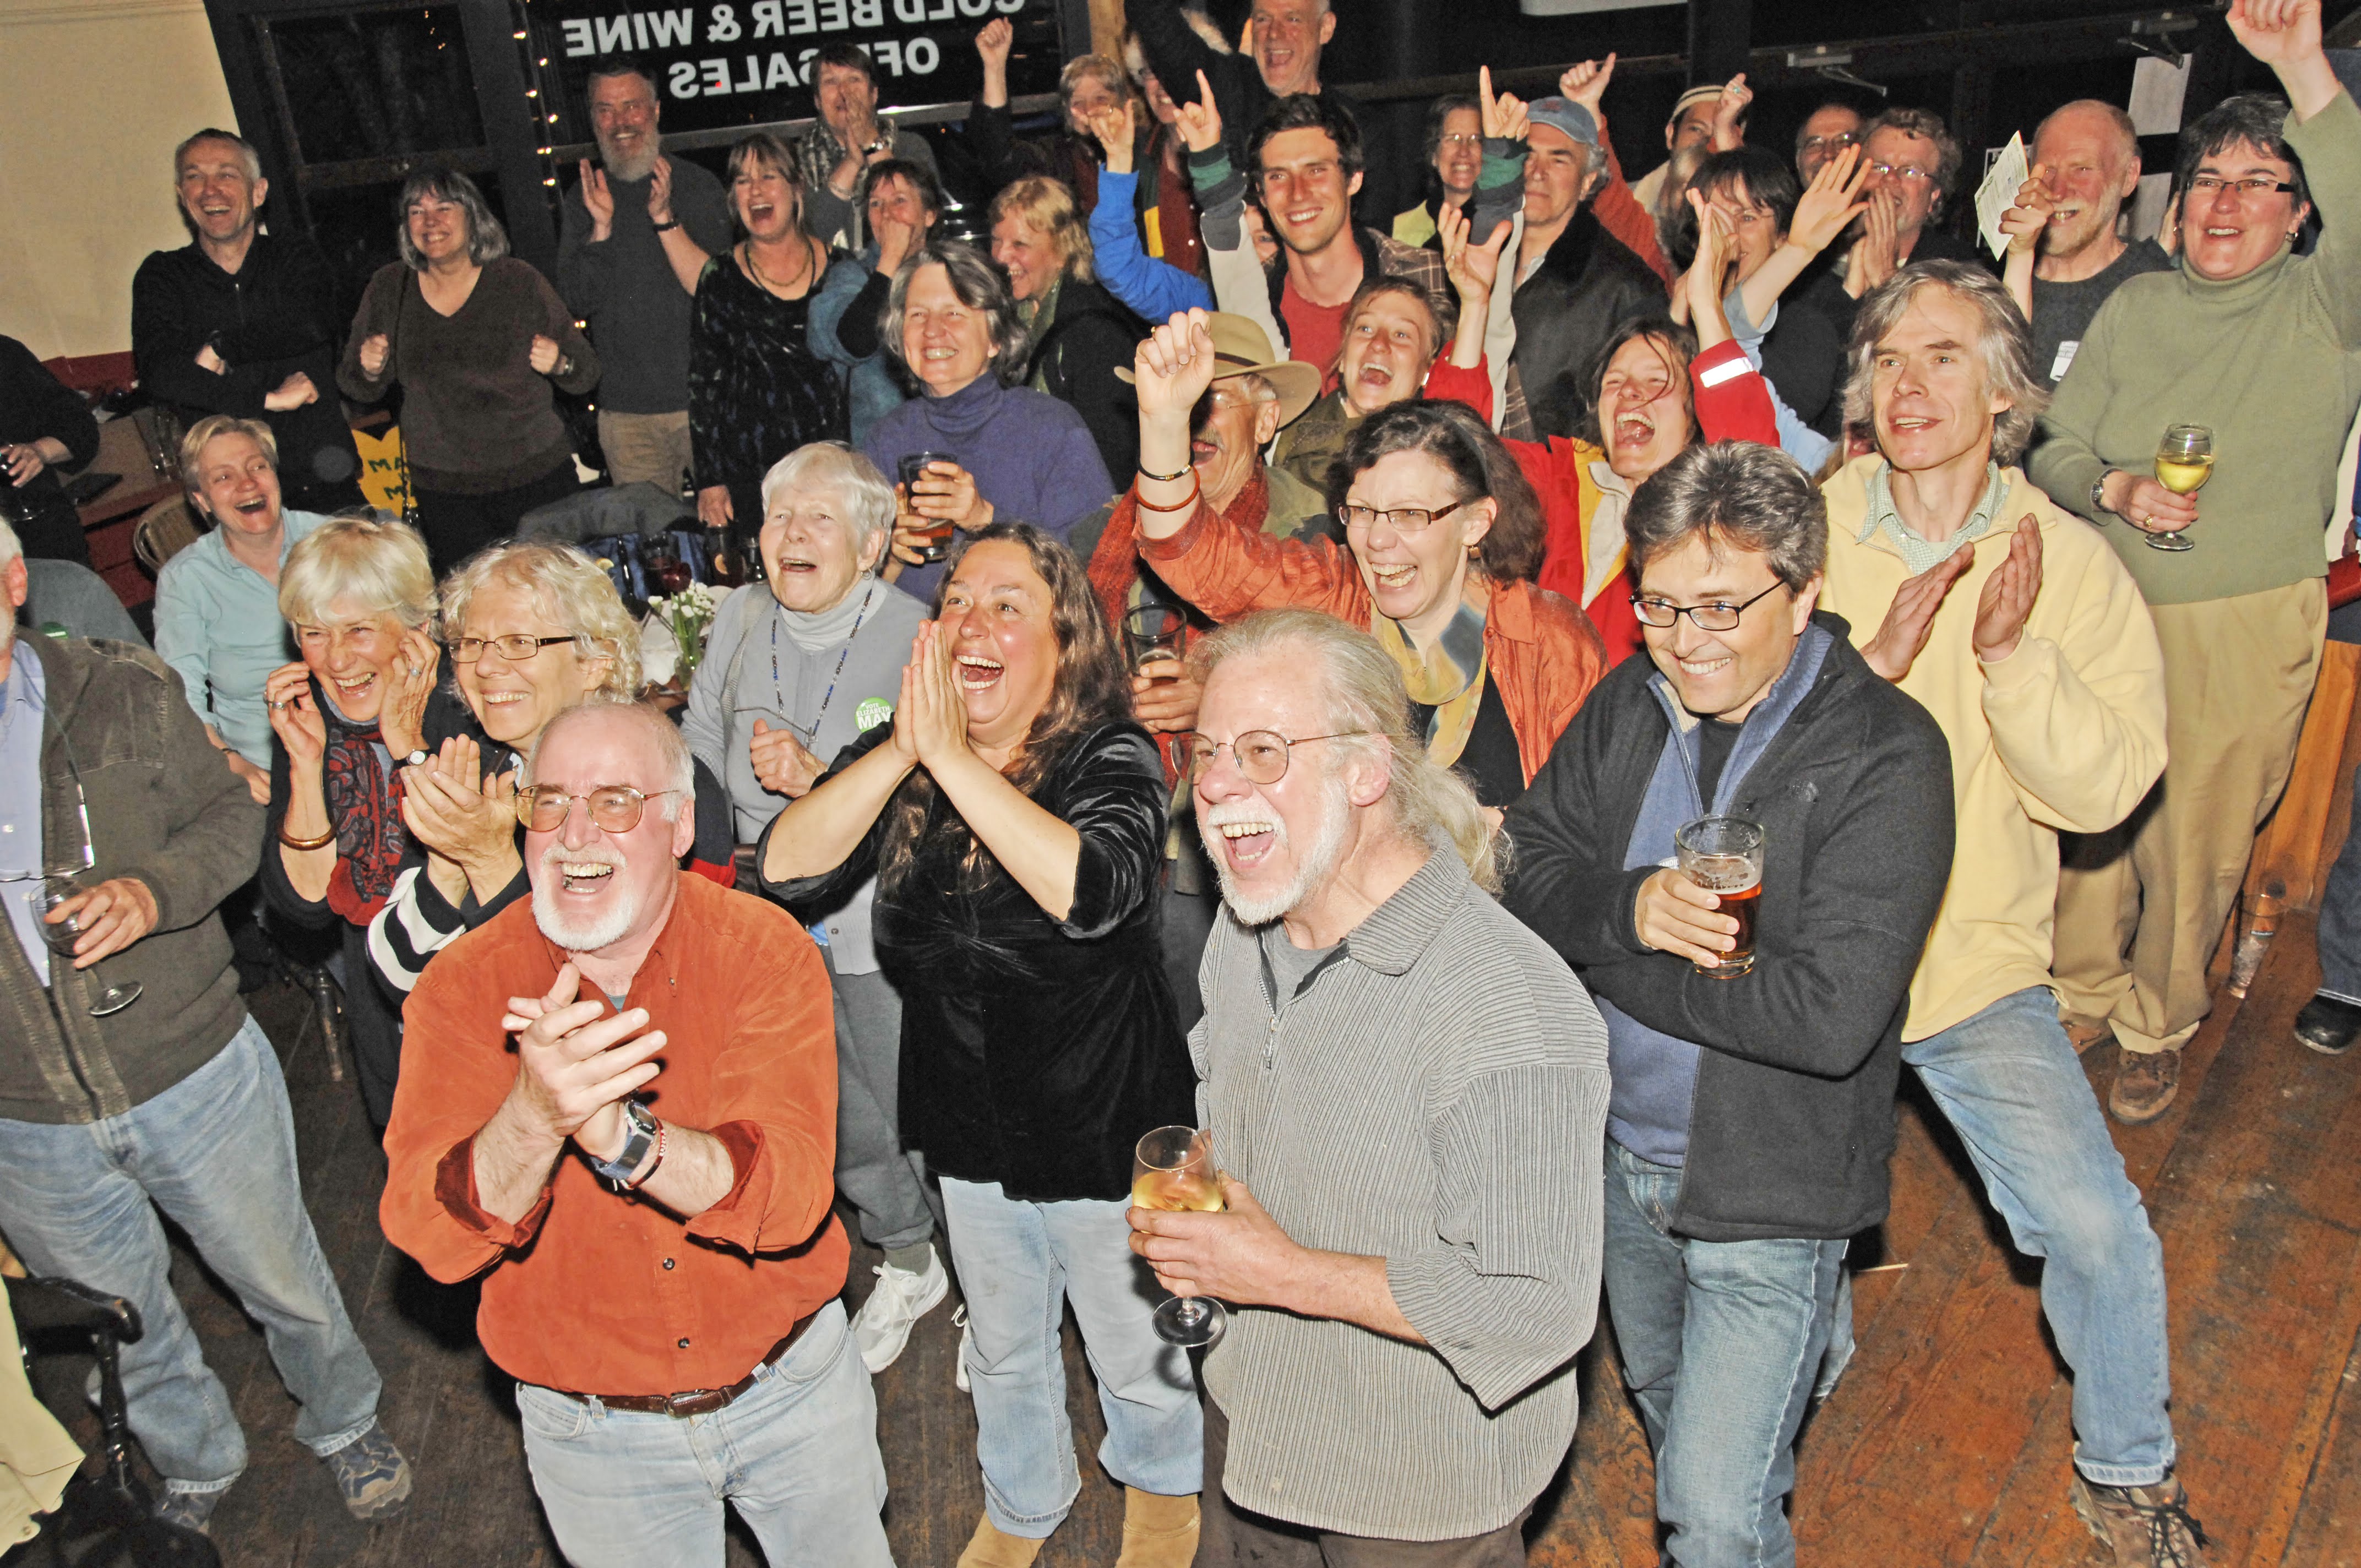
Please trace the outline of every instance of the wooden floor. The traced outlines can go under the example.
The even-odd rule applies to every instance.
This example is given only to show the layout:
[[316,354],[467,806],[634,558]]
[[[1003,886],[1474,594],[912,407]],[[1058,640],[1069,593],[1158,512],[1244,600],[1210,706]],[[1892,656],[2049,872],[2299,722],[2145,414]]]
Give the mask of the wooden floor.
[[[2160,1123],[2115,1134],[2165,1243],[2182,1473],[2221,1564],[2361,1565],[2361,1057],[2326,1059],[2294,1044],[2289,1023],[2318,981],[2309,919],[2291,916],[2243,1008],[2225,998],[2187,1054],[2180,1104]],[[2069,1564],[2096,1560],[2067,1502],[2070,1388],[2038,1319],[2036,1270],[2012,1255],[1946,1126],[1916,1099],[1904,1104],[1892,1220],[1855,1250],[1859,1357],[1803,1441],[1795,1511],[1805,1561],[1815,1565]],[[434,1285],[381,1239],[374,1215],[383,1167],[350,1080],[335,1084],[299,998],[271,991],[257,1009],[288,1062],[310,1211],[385,1383],[384,1419],[419,1470],[414,1499],[402,1518],[368,1528],[346,1518],[323,1469],[288,1436],[293,1413],[252,1324],[187,1255],[175,1271],[210,1361],[229,1386],[253,1449],[251,1466],[215,1514],[214,1534],[232,1566],[557,1564],[529,1486],[507,1382],[474,1347],[471,1294]],[[943,1309],[923,1322],[904,1359],[877,1380],[893,1545],[903,1568],[950,1568],[981,1512],[971,1407],[950,1381],[957,1337]],[[1584,1357],[1584,1419],[1571,1461],[1535,1511],[1533,1564],[1647,1564],[1655,1552],[1647,1454],[1603,1344]],[[1118,1552],[1122,1493],[1087,1460],[1104,1429],[1070,1332],[1070,1405],[1084,1459],[1082,1499],[1039,1558],[1042,1568],[1105,1568]],[[87,1438],[77,1366],[57,1357],[40,1363],[43,1396]],[[875,1256],[856,1251],[851,1299],[865,1293]],[[759,1563],[748,1541],[732,1536],[731,1563]]]

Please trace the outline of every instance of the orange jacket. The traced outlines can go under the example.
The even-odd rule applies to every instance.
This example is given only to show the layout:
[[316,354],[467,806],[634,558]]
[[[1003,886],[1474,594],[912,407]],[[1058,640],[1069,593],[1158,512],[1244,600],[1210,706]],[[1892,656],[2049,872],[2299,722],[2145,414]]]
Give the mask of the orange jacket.
[[[1289,606],[1323,609],[1360,628],[1369,626],[1373,601],[1350,554],[1326,539],[1284,539],[1226,525],[1201,501],[1180,532],[1165,539],[1137,536],[1137,551],[1170,587],[1219,623],[1237,619],[1257,609]],[[1496,586],[1485,621],[1485,658],[1517,739],[1524,779],[1530,782],[1607,666],[1598,633],[1580,609],[1560,596],[1522,581]]]

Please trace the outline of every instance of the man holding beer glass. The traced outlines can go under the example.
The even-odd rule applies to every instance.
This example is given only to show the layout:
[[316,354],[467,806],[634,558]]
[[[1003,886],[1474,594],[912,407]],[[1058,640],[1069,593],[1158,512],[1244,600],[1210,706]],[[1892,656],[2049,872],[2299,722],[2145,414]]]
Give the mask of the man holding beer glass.
[[1627,660],[1592,693],[1505,824],[1517,857],[1504,902],[1578,970],[1609,1025],[1611,1087],[1605,1146],[1605,1287],[1625,1374],[1656,1457],[1656,1507],[1679,1564],[1793,1564],[1795,1552],[1783,1504],[1794,1483],[1793,1444],[1809,1399],[1848,1352],[1839,1287],[1848,1238],[1885,1216],[1905,994],[1952,861],[1951,767],[1941,733],[1922,707],[1874,674],[1850,645],[1844,621],[1816,609],[1828,540],[1823,502],[1800,466],[1775,448],[1732,441],[1684,450],[1635,495],[1625,522],[1648,661]]
[[1880,449],[1851,463],[1824,488],[1830,521],[1824,604],[1849,620],[1869,664],[1932,712],[1951,746],[1960,854],[1912,990],[1902,1053],[1954,1125],[2021,1249],[2044,1259],[2042,1299],[2059,1350],[2074,1375],[2075,1508],[2125,1564],[2196,1560],[2156,1556],[2158,1536],[2196,1551],[2173,1461],[2162,1252],[2059,1018],[2049,981],[2059,829],[2103,832],[2132,812],[2166,764],[2166,674],[2149,612],[2130,573],[2099,532],[2062,510],[2014,467],[2043,399],[2024,321],[1988,272],[1960,263],[1913,264],[1862,301],[1854,327],[1849,417],[1871,422]]

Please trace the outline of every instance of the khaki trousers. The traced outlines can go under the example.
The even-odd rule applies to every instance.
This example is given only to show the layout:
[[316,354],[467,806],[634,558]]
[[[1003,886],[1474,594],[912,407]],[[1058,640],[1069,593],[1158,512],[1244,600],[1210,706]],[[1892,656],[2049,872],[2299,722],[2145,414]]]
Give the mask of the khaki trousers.
[[611,483],[618,486],[641,481],[653,482],[668,494],[678,494],[694,460],[687,411],[650,414],[620,413],[602,410],[598,413],[598,429]]
[[2323,583],[2315,579],[2232,598],[2151,609],[2164,660],[2169,757],[2162,778],[2125,823],[2107,833],[2065,839],[2056,925],[2054,972],[2065,1017],[2080,1024],[2109,1023],[2123,1047],[2140,1054],[2181,1048],[2212,1006],[2204,975],[2243,882],[2257,829],[2286,785],[2322,653],[2327,613]]

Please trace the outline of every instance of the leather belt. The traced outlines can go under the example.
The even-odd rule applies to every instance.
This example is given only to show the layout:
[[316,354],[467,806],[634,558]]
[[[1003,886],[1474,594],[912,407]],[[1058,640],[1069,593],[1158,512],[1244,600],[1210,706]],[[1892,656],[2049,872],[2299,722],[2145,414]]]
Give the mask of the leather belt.
[[667,1395],[608,1396],[584,1394],[567,1390],[552,1389],[566,1398],[586,1404],[594,1402],[613,1410],[667,1415],[678,1420],[706,1414],[726,1408],[754,1387],[760,1371],[781,1361],[803,1336],[818,1315],[817,1311],[799,1320],[746,1376],[725,1387],[686,1390]]

